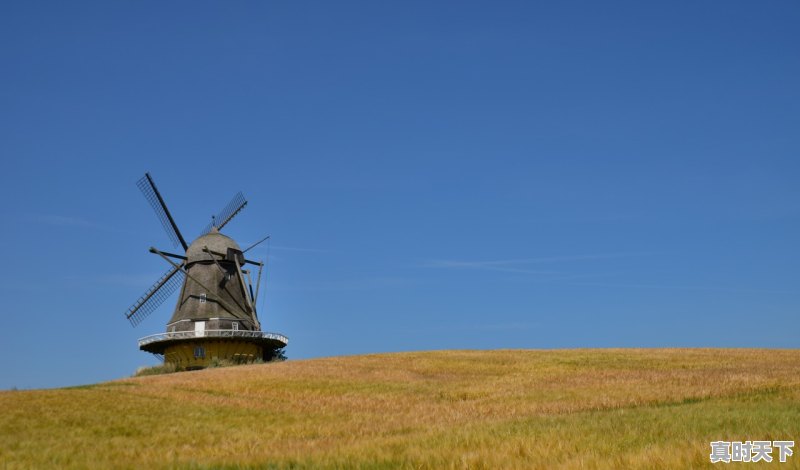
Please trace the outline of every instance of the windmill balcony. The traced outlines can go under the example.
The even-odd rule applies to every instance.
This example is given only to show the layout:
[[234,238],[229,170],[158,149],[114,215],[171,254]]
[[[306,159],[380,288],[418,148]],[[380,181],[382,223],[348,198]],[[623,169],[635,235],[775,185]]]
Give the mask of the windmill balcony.
[[281,334],[260,331],[236,330],[227,329],[225,330],[183,331],[167,332],[150,335],[139,339],[138,342],[140,348],[152,343],[166,341],[202,338],[235,338],[260,339],[277,341],[288,345],[288,338]]
[[289,339],[282,334],[253,330],[219,329],[199,330],[170,331],[144,337],[139,340],[140,349],[163,357],[164,362],[173,364],[181,370],[190,370],[208,367],[216,360],[226,360],[236,363],[249,363],[259,359],[266,361],[275,356],[275,352],[286,346]]

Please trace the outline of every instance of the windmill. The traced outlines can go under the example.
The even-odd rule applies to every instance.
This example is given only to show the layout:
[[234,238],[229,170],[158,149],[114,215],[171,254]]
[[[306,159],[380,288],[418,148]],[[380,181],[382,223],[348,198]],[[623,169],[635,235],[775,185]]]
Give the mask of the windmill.
[[[244,250],[231,238],[219,232],[248,204],[241,192],[237,193],[195,240],[187,244],[167,207],[150,174],[146,173],[136,184],[154,210],[175,248],[183,248],[184,254],[176,254],[151,247],[149,251],[161,257],[171,266],[124,314],[135,328],[181,286],[177,304],[164,332],[139,339],[139,349],[164,357],[164,361],[185,369],[204,368],[216,359],[238,362],[250,362],[260,358],[268,359],[288,343],[288,338],[280,334],[262,331],[256,308],[264,263],[247,259],[245,253],[268,238],[263,239]],[[258,267],[255,292],[249,267]]]

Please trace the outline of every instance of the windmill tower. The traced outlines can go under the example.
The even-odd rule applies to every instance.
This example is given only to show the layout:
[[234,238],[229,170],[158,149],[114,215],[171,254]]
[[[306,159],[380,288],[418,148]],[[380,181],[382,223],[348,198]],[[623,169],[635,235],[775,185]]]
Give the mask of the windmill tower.
[[[139,340],[139,349],[164,357],[164,361],[185,369],[204,368],[216,359],[237,362],[250,362],[260,358],[268,359],[289,342],[282,334],[262,332],[256,309],[262,270],[265,263],[247,259],[244,253],[267,239],[265,238],[244,250],[231,238],[221,233],[221,229],[248,204],[239,192],[190,245],[186,243],[151,176],[147,172],[137,185],[155,211],[168,235],[176,248],[181,247],[184,251],[183,255],[150,248],[150,252],[158,255],[170,264],[170,268],[124,313],[134,327],[148,316],[181,285],[181,290],[175,310],[163,333],[147,336]],[[258,271],[255,292],[248,266],[257,267]]]

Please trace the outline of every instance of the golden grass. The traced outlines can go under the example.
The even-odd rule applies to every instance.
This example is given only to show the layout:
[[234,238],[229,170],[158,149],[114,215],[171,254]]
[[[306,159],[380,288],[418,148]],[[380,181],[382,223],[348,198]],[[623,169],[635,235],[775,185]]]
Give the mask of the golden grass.
[[[515,350],[400,353],[295,361],[134,378],[83,387],[49,390],[1,392],[0,400],[0,468],[432,468],[695,468],[707,466],[710,440],[800,440],[800,350],[628,349],[547,351]],[[796,452],[782,468],[800,468],[800,448]]]

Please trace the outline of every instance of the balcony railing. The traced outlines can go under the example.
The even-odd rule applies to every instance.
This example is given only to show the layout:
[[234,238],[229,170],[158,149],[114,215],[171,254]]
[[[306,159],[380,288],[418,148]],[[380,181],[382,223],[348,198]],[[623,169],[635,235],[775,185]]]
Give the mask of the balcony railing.
[[288,338],[280,334],[260,331],[238,330],[226,329],[228,330],[181,331],[161,333],[147,336],[138,340],[139,347],[152,343],[161,341],[198,338],[247,338],[270,339],[279,341],[288,345]]

